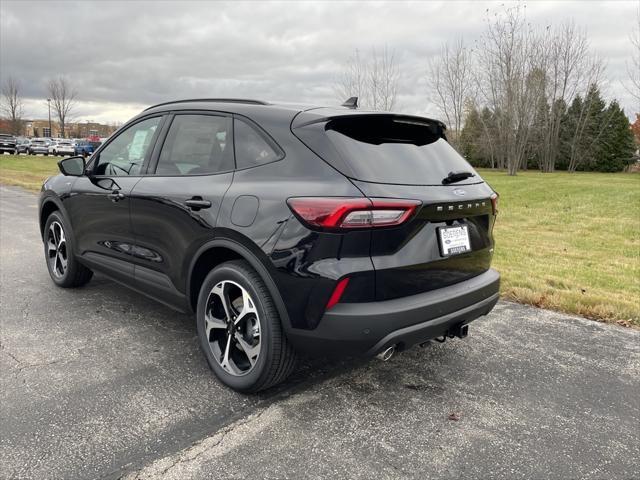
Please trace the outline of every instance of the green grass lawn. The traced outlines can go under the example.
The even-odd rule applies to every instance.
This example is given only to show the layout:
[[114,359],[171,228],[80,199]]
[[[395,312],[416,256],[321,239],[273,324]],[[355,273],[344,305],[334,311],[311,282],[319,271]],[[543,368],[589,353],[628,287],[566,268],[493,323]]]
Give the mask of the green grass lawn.
[[[500,194],[499,217],[495,228],[496,248],[494,266],[502,273],[502,297],[525,303],[581,315],[600,320],[640,326],[640,174],[554,173],[523,172],[512,178],[503,172],[484,170],[480,173]],[[58,171],[56,157],[0,155],[0,182],[38,191],[43,180]]]
[[502,274],[502,297],[525,303],[581,315],[596,319],[640,326],[640,174],[561,173],[545,174],[537,172],[523,172],[512,178],[502,172],[484,170],[480,173],[500,194],[499,214],[495,229],[496,249],[494,265]]
[[16,185],[34,191],[39,191],[44,179],[59,172],[57,163],[62,157],[46,156],[12,155],[0,154],[0,183],[8,185]]

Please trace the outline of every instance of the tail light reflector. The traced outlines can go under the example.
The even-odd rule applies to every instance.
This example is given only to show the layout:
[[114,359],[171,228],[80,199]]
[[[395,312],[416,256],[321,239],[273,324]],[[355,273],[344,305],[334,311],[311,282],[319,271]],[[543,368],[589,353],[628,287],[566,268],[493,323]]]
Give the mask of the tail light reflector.
[[331,197],[294,197],[287,201],[288,205],[299,218],[307,224],[313,227],[325,229],[350,229],[395,226],[403,223],[409,219],[421,202],[416,200],[396,199],[382,199]]
[[327,311],[339,302],[349,282],[349,276],[339,281],[336,286],[326,306]]
[[498,212],[498,208],[499,194],[494,192],[490,197],[492,206],[493,215],[496,215]]

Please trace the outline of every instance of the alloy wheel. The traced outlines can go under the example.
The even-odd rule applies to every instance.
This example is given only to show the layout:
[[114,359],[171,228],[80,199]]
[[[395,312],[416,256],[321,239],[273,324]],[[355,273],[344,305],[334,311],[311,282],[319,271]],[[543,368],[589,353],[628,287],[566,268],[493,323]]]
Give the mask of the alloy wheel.
[[67,269],[68,263],[68,256],[66,239],[62,225],[58,221],[54,221],[50,224],[47,236],[47,255],[50,268],[55,277],[59,278],[63,277]]
[[231,375],[240,376],[248,374],[254,367],[260,354],[261,346],[261,333],[259,316],[254,302],[247,290],[234,281],[226,280],[218,283],[213,287],[207,299],[205,310],[205,333],[213,356],[221,367]]

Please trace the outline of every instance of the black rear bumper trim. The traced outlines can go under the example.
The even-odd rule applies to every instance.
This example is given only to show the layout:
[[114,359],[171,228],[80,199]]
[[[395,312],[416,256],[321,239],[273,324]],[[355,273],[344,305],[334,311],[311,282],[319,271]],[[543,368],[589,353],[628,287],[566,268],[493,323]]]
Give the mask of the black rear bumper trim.
[[298,350],[315,355],[373,355],[391,345],[398,344],[402,348],[443,335],[462,324],[466,324],[483,315],[489,313],[498,300],[500,279],[499,273],[491,269],[481,274],[460,283],[412,296],[379,302],[339,304],[325,314],[316,329],[311,330],[293,329],[287,332],[289,339]]
[[453,331],[454,327],[467,324],[479,317],[485,315],[491,311],[499,299],[499,294],[497,293],[492,296],[478,303],[463,309],[438,318],[400,329],[393,332],[388,335],[367,351],[366,356],[373,356],[391,345],[401,344],[405,348],[415,344],[424,342]]

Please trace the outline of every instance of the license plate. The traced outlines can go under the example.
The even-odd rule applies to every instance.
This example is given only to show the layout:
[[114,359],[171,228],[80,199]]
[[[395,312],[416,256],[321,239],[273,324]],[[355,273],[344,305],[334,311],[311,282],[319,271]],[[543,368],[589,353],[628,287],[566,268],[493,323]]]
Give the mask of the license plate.
[[449,227],[439,227],[439,235],[441,254],[444,256],[449,256],[463,253],[471,251],[468,229],[468,225],[459,225],[461,226]]

